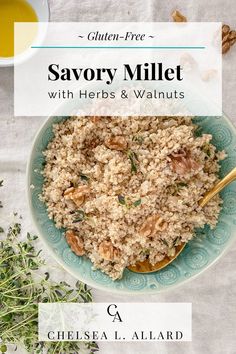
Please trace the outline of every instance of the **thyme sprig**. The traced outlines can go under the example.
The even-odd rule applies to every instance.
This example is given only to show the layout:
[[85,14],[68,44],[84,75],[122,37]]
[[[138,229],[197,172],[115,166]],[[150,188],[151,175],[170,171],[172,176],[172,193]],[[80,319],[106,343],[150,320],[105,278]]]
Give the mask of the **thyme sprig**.
[[12,344],[23,345],[29,353],[39,354],[40,353],[54,354],[63,353],[80,353],[82,348],[86,347],[91,354],[98,350],[98,345],[94,342],[38,342],[38,303],[57,302],[92,302],[92,295],[86,284],[77,281],[75,288],[73,288],[64,281],[57,283],[51,280],[49,272],[44,274],[37,272],[45,265],[45,261],[41,258],[40,253],[35,247],[34,243],[37,237],[28,233],[25,241],[19,241],[19,237],[21,233],[21,227],[20,223],[16,223],[9,227],[4,239],[0,241],[0,337],[1,341],[0,346],[0,352],[7,352],[7,345]]

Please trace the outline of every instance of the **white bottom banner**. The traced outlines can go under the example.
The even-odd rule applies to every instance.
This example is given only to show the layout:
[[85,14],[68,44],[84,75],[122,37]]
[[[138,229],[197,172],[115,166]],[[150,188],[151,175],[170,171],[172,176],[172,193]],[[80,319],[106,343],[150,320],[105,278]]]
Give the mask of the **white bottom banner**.
[[97,341],[192,341],[192,303],[81,303],[39,303],[39,341],[86,341],[90,340]]

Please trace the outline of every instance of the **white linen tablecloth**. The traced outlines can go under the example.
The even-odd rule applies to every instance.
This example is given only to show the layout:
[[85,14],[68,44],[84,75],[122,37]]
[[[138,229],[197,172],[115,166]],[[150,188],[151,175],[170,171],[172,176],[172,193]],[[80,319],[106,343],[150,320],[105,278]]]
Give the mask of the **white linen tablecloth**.
[[[101,302],[111,301],[154,302],[192,302],[193,310],[193,341],[188,343],[100,343],[100,354],[107,354],[222,354],[236,354],[236,338],[235,334],[236,322],[236,254],[236,242],[231,250],[226,254],[213,266],[196,279],[170,292],[154,295],[129,297],[124,295],[114,295],[93,289],[94,299]],[[236,28],[236,5],[235,0],[170,0],[166,1],[156,0],[86,0],[82,1],[70,0],[50,0],[51,21],[171,21],[170,13],[177,8],[191,21],[222,21]],[[12,211],[18,211],[23,217],[22,223],[25,231],[35,232],[30,218],[25,196],[26,176],[26,165],[32,142],[37,131],[46,118],[39,117],[30,118],[22,117],[13,117],[13,68],[0,68],[0,180],[4,178],[4,187],[0,189],[0,198],[5,206],[0,211],[0,225],[7,225],[12,218]],[[236,123],[236,71],[234,66],[236,62],[236,45],[223,59],[223,108],[226,114]],[[39,246],[44,248],[44,255],[49,261],[53,269],[53,279],[66,279],[72,283],[74,279],[63,270],[49,255],[39,240]]]

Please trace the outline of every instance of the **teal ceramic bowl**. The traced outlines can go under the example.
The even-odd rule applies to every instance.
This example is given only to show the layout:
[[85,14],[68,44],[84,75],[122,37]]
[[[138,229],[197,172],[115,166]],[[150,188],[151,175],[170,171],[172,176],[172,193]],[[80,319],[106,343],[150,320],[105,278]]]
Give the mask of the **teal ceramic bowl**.
[[[41,237],[47,248],[59,263],[76,278],[93,287],[117,293],[130,294],[145,294],[157,293],[174,287],[194,278],[205,270],[224,254],[227,248],[231,246],[232,242],[236,236],[236,182],[234,182],[222,191],[221,196],[223,200],[223,207],[216,228],[212,231],[207,225],[204,229],[196,230],[196,236],[187,245],[179,257],[165,268],[155,273],[149,274],[140,274],[134,273],[126,269],[122,279],[117,281],[113,281],[106,275],[98,270],[93,270],[91,261],[85,257],[76,256],[70,249],[63,236],[63,231],[56,228],[53,221],[48,218],[46,207],[39,199],[39,194],[41,194],[43,183],[43,177],[41,173],[44,163],[44,157],[42,153],[46,148],[49,141],[53,138],[52,125],[66,118],[66,117],[51,116],[45,123],[40,130],[34,142],[28,166],[28,187],[27,185],[29,204],[33,220]],[[212,143],[220,150],[224,149],[229,156],[222,162],[220,177],[225,176],[232,168],[236,166],[236,130],[229,120],[224,116],[221,117],[198,117],[193,120],[199,125],[198,134],[205,133],[210,133],[213,137]],[[29,188],[32,184],[35,188]]]

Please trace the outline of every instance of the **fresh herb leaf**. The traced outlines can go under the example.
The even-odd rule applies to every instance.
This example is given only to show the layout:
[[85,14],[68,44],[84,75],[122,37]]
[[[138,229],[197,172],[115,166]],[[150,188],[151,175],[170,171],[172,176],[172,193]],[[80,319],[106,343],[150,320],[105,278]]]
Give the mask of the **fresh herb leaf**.
[[39,236],[33,235],[33,236],[29,234],[31,233],[27,232],[27,238],[29,241],[33,241],[39,238],[37,237]]
[[1,345],[0,348],[1,353],[6,353],[7,351],[7,346],[5,345]]
[[3,180],[1,180],[0,183],[0,187],[4,186],[3,185]]
[[1,226],[0,228],[0,233],[3,233],[4,231],[4,230]]
[[[7,236],[8,237],[12,239],[15,237],[16,237],[20,234],[21,230],[21,224],[17,223],[13,224],[15,225],[9,227],[8,231]],[[22,245],[24,244],[23,242]]]
[[72,223],[77,223],[82,221],[82,219],[81,218],[77,218],[73,220]]
[[136,135],[137,136],[134,136],[132,140],[136,142],[140,145],[143,143],[144,139],[144,137]]
[[122,195],[118,195],[118,198],[119,204],[123,205],[127,207],[127,209],[129,209],[133,207],[136,207],[140,205],[142,201],[141,202],[141,198],[135,201],[136,202],[131,202],[129,198],[128,197],[126,198]]
[[177,246],[178,242],[179,244],[180,238],[181,237],[176,237],[173,242],[173,246]]
[[141,198],[137,200],[133,203],[133,206],[136,207],[140,205],[142,201]]
[[120,195],[118,195],[118,200],[121,205],[126,205],[125,198],[124,196]]
[[75,220],[74,218],[73,223],[75,223],[83,221],[85,217],[85,212],[81,209],[82,210],[77,210],[75,214]]
[[210,144],[207,143],[203,145],[202,149],[205,154],[209,157],[211,156],[211,149]]
[[150,253],[150,249],[143,249],[142,252],[144,255],[148,256]]
[[162,241],[168,248],[169,246],[168,242],[164,239],[162,239]]
[[131,167],[131,172],[137,173],[137,166],[136,164],[138,160],[137,154],[133,151],[131,150],[130,149],[127,153],[128,158],[130,159]]
[[131,161],[131,172],[137,173],[137,167],[135,163],[132,159],[130,159]]
[[177,182],[177,187],[184,188],[182,187],[187,187],[187,183],[183,182],[179,182],[178,184]]
[[132,151],[133,155],[136,160],[137,161],[138,161],[138,157],[136,152]]
[[96,342],[87,342],[86,345],[87,349],[90,349],[91,350],[90,354],[92,354],[100,350],[99,349],[99,348]]
[[82,181],[89,181],[89,177],[82,173],[80,173],[80,177]]
[[180,191],[180,189],[188,186],[188,184],[184,182],[177,182],[174,184],[169,186],[169,191],[171,195],[178,195],[178,194]]

